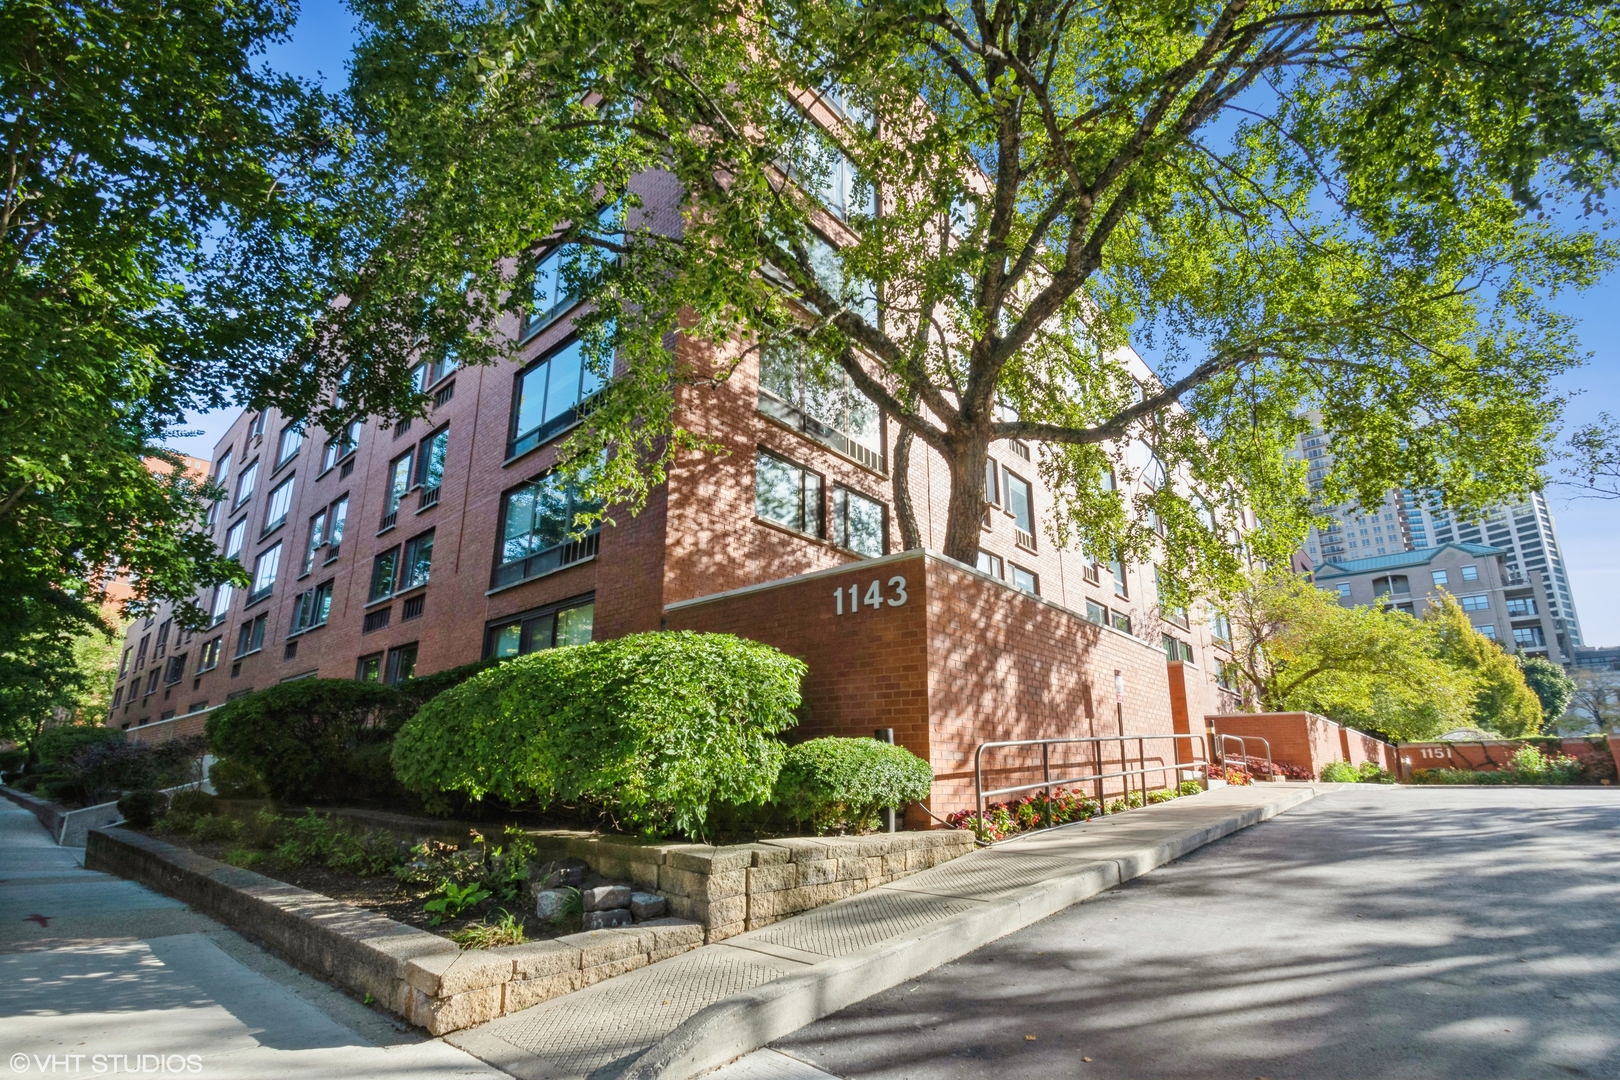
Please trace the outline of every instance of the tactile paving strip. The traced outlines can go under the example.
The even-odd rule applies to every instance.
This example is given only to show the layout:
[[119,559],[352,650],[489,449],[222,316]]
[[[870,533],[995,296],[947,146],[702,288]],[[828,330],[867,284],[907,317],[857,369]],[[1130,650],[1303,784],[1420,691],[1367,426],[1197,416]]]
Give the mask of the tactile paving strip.
[[527,1010],[491,1026],[490,1033],[542,1061],[546,1076],[585,1077],[600,1068],[643,1051],[707,1005],[773,980],[801,965],[760,955],[710,948],[673,958],[565,997],[548,1006]]
[[987,897],[1013,889],[1026,887],[1076,870],[1076,859],[1017,853],[1002,849],[974,853],[894,882],[894,888],[945,894],[955,896]]
[[876,890],[793,918],[747,935],[758,940],[831,957],[847,955],[978,905],[971,900],[886,890]]

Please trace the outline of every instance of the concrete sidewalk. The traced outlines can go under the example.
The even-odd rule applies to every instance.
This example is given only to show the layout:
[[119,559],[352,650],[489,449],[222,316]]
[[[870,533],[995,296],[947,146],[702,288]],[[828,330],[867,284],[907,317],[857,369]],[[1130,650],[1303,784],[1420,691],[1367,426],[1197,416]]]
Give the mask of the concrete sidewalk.
[[1140,810],[1018,838],[848,899],[615,978],[487,1024],[446,1036],[447,1041],[523,1080],[686,1079],[731,1061],[811,1022],[924,972],[1225,836],[1312,799],[1335,784],[1271,784],[1218,790]]
[[270,1076],[399,1080],[418,1075],[504,1080],[499,1073],[458,1050],[399,1029],[391,1020],[290,967],[199,913],[132,882],[82,869],[82,849],[59,848],[29,812],[0,799],[0,1055],[11,1075],[164,1075],[187,1072],[222,1080],[258,1080]]

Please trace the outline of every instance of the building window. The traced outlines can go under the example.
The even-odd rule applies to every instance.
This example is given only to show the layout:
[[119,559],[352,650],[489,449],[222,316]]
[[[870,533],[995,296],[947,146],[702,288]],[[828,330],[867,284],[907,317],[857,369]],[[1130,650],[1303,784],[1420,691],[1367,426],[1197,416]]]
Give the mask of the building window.
[[351,455],[356,450],[363,425],[361,421],[356,420],[349,423],[343,433],[329,440],[324,447],[321,469],[323,473]]
[[817,369],[797,342],[776,340],[761,348],[759,411],[875,471],[884,471],[885,451],[881,415],[875,404],[858,391],[843,368]]
[[[535,269],[532,310],[524,322],[522,336],[526,339],[553,322],[579,301],[576,289],[582,276],[591,272],[592,256],[587,255],[585,245],[567,244],[553,250],[540,259]],[[621,204],[613,203],[598,214],[598,230],[609,241],[622,244]]]
[[566,607],[551,607],[521,614],[489,625],[486,630],[485,657],[500,658],[521,655],[554,647],[589,643],[592,639],[594,616],[594,601],[588,600],[583,603],[569,601]]
[[267,500],[264,522],[261,531],[261,536],[284,524],[290,510],[296,476],[290,476],[272,490]]
[[835,484],[833,496],[833,544],[868,557],[877,557],[887,553],[886,510],[885,505],[842,486]]
[[286,426],[281,433],[278,445],[275,468],[278,469],[289,461],[299,450],[303,437],[301,425],[294,424]]
[[1431,575],[1434,585],[1441,586],[1448,584],[1448,570],[1437,570],[1431,571]]
[[1494,624],[1487,624],[1475,627],[1475,630],[1485,637],[1493,641],[1497,640],[1497,631]]
[[295,599],[292,620],[288,636],[325,624],[328,620],[333,592],[333,582],[329,580],[299,595]]
[[133,652],[132,647],[126,647],[123,651],[118,674],[119,679],[123,677],[128,673]]
[[1230,620],[1226,613],[1215,609],[1210,609],[1210,623],[1211,633],[1215,640],[1221,643],[1229,645],[1232,639],[1231,634]]
[[206,672],[217,667],[222,649],[223,636],[215,636],[204,645],[199,656],[198,673]]
[[553,353],[521,372],[517,378],[511,435],[508,457],[515,457],[536,447],[574,423],[579,405],[600,390],[601,381],[585,362],[582,341],[576,337]]
[[1116,611],[1111,612],[1111,624],[1114,628],[1127,634],[1131,634],[1131,618],[1127,613]]
[[976,569],[999,580],[1004,579],[1004,567],[1003,560],[997,555],[985,551],[981,549],[978,553],[976,561]]
[[395,591],[400,550],[397,546],[374,557],[367,603],[387,598]]
[[120,684],[115,690],[111,705],[111,709],[117,709],[121,703],[126,687]]
[[1009,471],[1005,474],[1006,480],[1007,509],[1014,519],[1016,541],[1022,546],[1033,549],[1035,545],[1032,492],[1029,483]]
[[431,567],[434,530],[430,530],[408,541],[404,546],[404,559],[400,574],[399,591],[407,590],[427,583]]
[[228,449],[220,458],[216,466],[212,482],[219,487],[227,489],[230,474],[232,455]]
[[338,558],[345,528],[348,497],[345,495],[334,502],[328,509],[326,532],[326,562]]
[[145,665],[150,644],[150,635],[143,635],[139,643],[136,656],[135,667],[138,669]]
[[1115,595],[1124,598],[1129,597],[1127,573],[1124,562],[1117,557],[1110,560],[1109,565],[1111,570]]
[[448,444],[448,427],[441,429],[422,440],[417,457],[417,468],[416,485],[422,489],[421,503],[424,508],[437,502],[442,484]]
[[172,685],[181,681],[184,675],[186,657],[184,653],[170,658],[165,670],[164,681],[166,685]]
[[1107,609],[1093,601],[1087,600],[1086,605],[1085,619],[1090,622],[1101,625],[1107,624]]
[[233,505],[233,509],[239,507],[251,497],[255,486],[258,467],[257,460],[247,465],[238,478],[236,495]]
[[268,410],[261,410],[254,418],[250,424],[248,435],[250,439],[261,437],[263,434],[267,423],[268,415]]
[[223,550],[225,558],[239,558],[245,543],[245,537],[248,519],[244,518],[231,525],[227,533]]
[[824,535],[822,485],[820,475],[760,450],[756,459],[756,512],[759,517],[813,537],[820,538]]
[[228,583],[217,586],[212,612],[212,620],[211,625],[216,625],[224,621],[228,614],[234,594],[234,587]]
[[145,687],[144,694],[148,696],[156,692],[161,671],[155,667],[148,675]]
[[328,512],[324,510],[311,518],[306,549],[301,569],[302,575],[310,572],[314,565],[316,553],[325,542],[324,535]]
[[986,503],[997,506],[1001,506],[1000,482],[999,478],[1000,472],[998,464],[991,458],[986,458],[984,497]]
[[256,562],[251,593],[246,602],[251,605],[269,595],[277,579],[282,545],[278,542],[260,553]]
[[381,531],[397,524],[397,515],[400,504],[411,484],[415,452],[412,448],[391,462],[383,515],[379,527]]
[[592,557],[598,552],[599,526],[593,523],[578,537],[572,536],[577,515],[595,512],[599,506],[580,497],[559,473],[549,473],[508,493],[502,497],[501,518],[501,545],[491,585],[498,587],[535,577]]
[[392,685],[413,677],[418,648],[417,643],[412,642],[389,649],[383,671],[383,682]]
[[380,681],[383,661],[383,655],[381,652],[360,657],[357,662],[357,680],[365,682],[375,682]]
[[155,645],[155,658],[161,658],[166,650],[171,629],[173,624],[172,619],[166,619],[159,625]]
[[1489,610],[1489,598],[1485,593],[1460,597],[1458,601],[1464,611],[1476,611]]
[[268,614],[261,614],[249,622],[242,624],[239,630],[236,657],[240,658],[262,649],[268,618]]
[[1039,595],[1038,578],[1035,573],[1015,565],[1009,564],[1010,576],[1010,582],[1015,589],[1033,595]]
[[1169,661],[1192,662],[1192,650],[1190,644],[1170,635],[1163,635],[1161,640]]
[[1516,644],[1524,648],[1545,648],[1546,642],[1543,628],[1539,625],[1529,627],[1513,628],[1513,637]]
[[1343,599],[1350,599],[1352,588],[1350,583],[1341,583],[1336,586],[1338,598]]
[[1506,607],[1508,615],[1512,618],[1520,618],[1538,615],[1538,611],[1535,599],[1528,597],[1510,598],[1506,600]]
[[1466,566],[1461,568],[1461,574],[1462,580],[1469,581],[1478,580],[1478,570],[1477,566]]

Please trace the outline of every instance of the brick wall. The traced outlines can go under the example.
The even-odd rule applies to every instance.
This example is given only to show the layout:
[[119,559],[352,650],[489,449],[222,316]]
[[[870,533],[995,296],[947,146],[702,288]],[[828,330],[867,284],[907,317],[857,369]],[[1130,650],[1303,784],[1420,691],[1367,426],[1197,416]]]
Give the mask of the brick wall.
[[[981,742],[1042,737],[1086,737],[1118,734],[1121,721],[1127,737],[1165,735],[1173,730],[1164,654],[1152,645],[1091,623],[1053,603],[1034,598],[933,553],[911,552],[670,606],[664,618],[668,628],[728,632],[776,646],[806,661],[804,719],[794,737],[829,735],[869,737],[877,727],[894,727],[897,742],[930,762],[937,776],[929,808],[940,816],[972,804],[974,753]],[[1037,780],[1039,757],[1011,752],[987,761],[994,786]],[[1093,765],[1095,750],[1054,754],[1054,772]],[[1174,764],[1172,741],[1161,740],[1141,746],[1148,763]],[[1125,679],[1124,708],[1115,711],[1114,671]],[[928,817],[913,809],[907,824],[926,827]],[[1103,764],[1120,760],[1117,745],[1101,754]],[[1133,766],[1139,759],[1137,743],[1128,743]]]
[[[1391,771],[1397,770],[1395,748],[1364,732],[1342,726],[1322,716],[1300,712],[1289,713],[1219,714],[1205,717],[1216,732],[1240,736],[1258,736],[1269,740],[1272,759],[1276,762],[1308,769],[1314,778],[1329,762],[1346,761],[1355,766],[1370,760]],[[1250,754],[1263,753],[1252,742],[1249,747]],[[1228,751],[1236,755],[1237,747],[1233,744]]]

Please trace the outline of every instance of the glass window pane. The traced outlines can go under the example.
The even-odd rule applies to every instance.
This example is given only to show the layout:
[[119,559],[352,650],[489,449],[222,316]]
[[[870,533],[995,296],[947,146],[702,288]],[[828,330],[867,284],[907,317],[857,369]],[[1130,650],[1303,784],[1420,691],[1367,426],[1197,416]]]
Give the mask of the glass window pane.
[[761,517],[796,529],[800,529],[802,471],[784,461],[764,454],[758,454],[756,468],[756,512]]
[[520,650],[524,653],[529,653],[550,648],[553,644],[556,619],[555,614],[548,614],[540,617],[525,620],[522,627],[523,633]]
[[518,655],[521,632],[521,624],[513,623],[499,628],[494,632],[492,644],[491,655],[496,658],[504,658]]
[[549,364],[541,364],[523,374],[519,380],[514,439],[519,439],[537,429],[541,424],[545,401],[546,384]]
[[557,616],[556,643],[559,646],[586,644],[592,640],[594,613],[594,604],[587,604],[559,612]]
[[848,549],[870,557],[882,556],[885,547],[884,508],[882,504],[850,491],[841,491],[837,505],[843,510],[844,524],[840,532],[842,545]]
[[253,588],[254,593],[260,593],[272,587],[276,580],[282,544],[277,543],[260,554],[256,563]]
[[406,561],[402,575],[404,588],[411,588],[429,581],[434,535],[432,531],[414,539],[407,545],[405,557]]
[[801,511],[802,523],[800,527],[804,532],[817,537],[825,536],[823,516],[824,512],[824,501],[822,495],[822,481],[820,476],[806,471],[802,473],[803,479],[803,498]]
[[552,357],[548,365],[550,372],[542,425],[550,424],[578,404],[582,358],[582,343],[577,339]]
[[535,491],[534,486],[526,486],[506,495],[503,524],[501,562],[510,563],[524,558],[533,552],[531,537],[533,529],[533,514]]
[[374,561],[369,600],[374,601],[390,595],[394,590],[399,551],[397,547],[377,556]]
[[564,542],[571,528],[568,492],[559,474],[550,474],[537,482],[534,489],[534,550],[539,551]]
[[1013,516],[1017,528],[1023,532],[1034,534],[1031,487],[1027,482],[1008,473],[1007,482],[1009,509]]
[[328,542],[334,546],[340,544],[343,538],[344,527],[346,522],[347,496],[333,504],[328,527]]
[[422,484],[428,488],[437,488],[442,484],[448,441],[448,430],[440,432],[433,436],[424,452],[423,475]]

